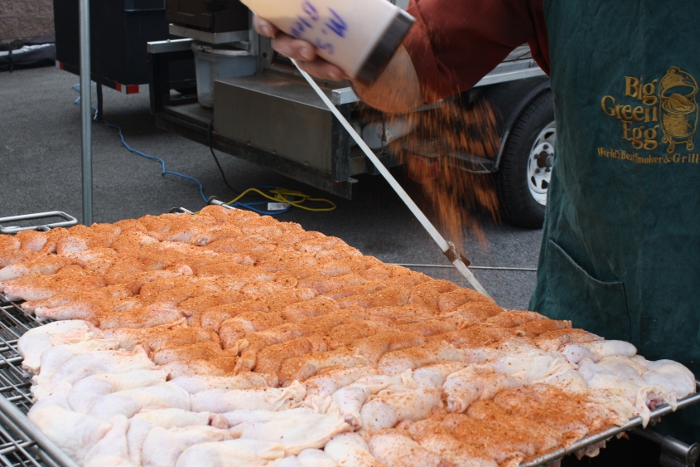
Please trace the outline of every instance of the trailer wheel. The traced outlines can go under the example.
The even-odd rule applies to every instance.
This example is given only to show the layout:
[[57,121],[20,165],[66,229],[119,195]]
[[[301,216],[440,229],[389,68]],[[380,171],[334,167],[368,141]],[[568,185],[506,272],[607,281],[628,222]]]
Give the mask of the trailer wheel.
[[541,228],[543,224],[548,190],[554,158],[554,144],[556,137],[552,92],[548,90],[534,98],[527,106],[513,126],[505,144],[496,177],[496,185],[500,206],[506,220],[516,226],[534,229]]

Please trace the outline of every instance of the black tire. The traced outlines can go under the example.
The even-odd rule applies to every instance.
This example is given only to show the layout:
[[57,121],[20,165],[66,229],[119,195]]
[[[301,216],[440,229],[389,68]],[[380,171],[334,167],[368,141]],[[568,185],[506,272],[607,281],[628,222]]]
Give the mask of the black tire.
[[[552,90],[548,90],[533,99],[525,108],[513,126],[505,144],[498,170],[495,175],[497,191],[500,207],[506,221],[515,226],[532,229],[541,228],[544,220],[546,201],[546,194],[554,155],[553,148],[553,141],[555,137],[553,98]],[[532,156],[535,166],[540,159],[535,153],[536,141],[539,149],[546,148],[550,158],[542,150],[538,151],[541,157],[543,167],[530,167]],[[545,136],[551,139],[551,145],[549,139],[542,140]],[[536,175],[528,171],[538,171]]]

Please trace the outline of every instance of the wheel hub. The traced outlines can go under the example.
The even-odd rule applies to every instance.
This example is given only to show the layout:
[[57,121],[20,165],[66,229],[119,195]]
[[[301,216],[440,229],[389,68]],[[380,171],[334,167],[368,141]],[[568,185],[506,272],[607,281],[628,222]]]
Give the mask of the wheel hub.
[[528,179],[528,186],[531,194],[536,201],[542,205],[546,205],[548,188],[551,178],[551,173],[554,161],[554,145],[556,137],[555,123],[553,121],[543,129],[538,135],[534,142],[530,152],[527,175]]

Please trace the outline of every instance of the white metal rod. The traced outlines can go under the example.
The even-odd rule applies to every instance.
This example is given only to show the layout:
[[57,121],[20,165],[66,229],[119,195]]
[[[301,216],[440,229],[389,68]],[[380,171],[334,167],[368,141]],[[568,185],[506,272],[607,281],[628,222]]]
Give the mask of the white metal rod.
[[[425,215],[381,162],[360,136],[315,82],[310,75],[300,68],[294,59],[292,60],[296,67],[333,114],[348,132],[381,174],[403,201],[444,253],[448,251],[450,247],[448,243],[437,230]],[[469,270],[460,258],[458,258],[452,263],[457,269],[477,291],[487,296],[489,295],[484,288]]]
[[90,226],[93,222],[93,195],[92,150],[91,126],[92,120],[91,95],[91,71],[90,48],[90,25],[89,0],[80,0],[80,75],[81,113],[81,127],[82,141],[81,145],[82,167],[82,184],[83,224]]

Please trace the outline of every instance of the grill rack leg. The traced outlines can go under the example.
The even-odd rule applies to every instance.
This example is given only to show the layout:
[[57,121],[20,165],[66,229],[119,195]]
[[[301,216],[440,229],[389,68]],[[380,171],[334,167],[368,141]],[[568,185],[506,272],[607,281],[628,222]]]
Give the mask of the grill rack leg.
[[662,435],[649,429],[634,428],[630,431],[635,434],[643,437],[661,446],[662,452],[658,463],[665,467],[693,467],[700,456],[700,444],[696,443],[688,445],[670,436]]

